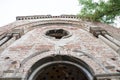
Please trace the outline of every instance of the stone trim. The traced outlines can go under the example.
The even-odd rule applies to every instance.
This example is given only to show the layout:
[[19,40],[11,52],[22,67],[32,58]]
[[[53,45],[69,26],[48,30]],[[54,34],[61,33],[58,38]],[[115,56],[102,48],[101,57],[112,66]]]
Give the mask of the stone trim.
[[33,16],[18,16],[17,15],[16,20],[27,20],[40,19],[53,18],[67,18],[76,19],[80,18],[76,15],[63,15],[57,16],[45,15],[37,15]]

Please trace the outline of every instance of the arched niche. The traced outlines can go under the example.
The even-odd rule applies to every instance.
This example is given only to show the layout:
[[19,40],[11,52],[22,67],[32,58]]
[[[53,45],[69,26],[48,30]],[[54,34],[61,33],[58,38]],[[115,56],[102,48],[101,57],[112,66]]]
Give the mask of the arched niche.
[[91,67],[87,64],[81,60],[72,56],[64,55],[56,55],[54,56],[49,56],[41,59],[35,63],[33,65],[30,69],[30,71],[27,75],[25,79],[26,80],[64,80],[62,79],[67,80],[95,80],[94,77],[94,73]]

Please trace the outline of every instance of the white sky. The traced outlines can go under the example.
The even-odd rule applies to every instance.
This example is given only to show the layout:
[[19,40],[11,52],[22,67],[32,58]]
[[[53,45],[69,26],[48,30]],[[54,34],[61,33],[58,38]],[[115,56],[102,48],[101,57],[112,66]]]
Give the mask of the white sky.
[[[0,27],[8,24],[14,21],[15,21],[16,16],[21,16],[36,15],[49,15],[47,14],[56,15],[69,14],[73,14],[75,15],[79,13],[81,7],[80,6],[78,0],[0,0]],[[118,27],[120,27],[120,20],[119,18],[116,22]],[[96,2],[100,0],[94,0]],[[104,0],[106,1],[108,0]]]
[[16,16],[20,16],[35,15],[45,15],[49,14],[54,15],[69,14],[78,14],[80,10],[80,6],[79,5],[78,0],[0,0],[0,26],[2,26],[12,22],[15,21]]

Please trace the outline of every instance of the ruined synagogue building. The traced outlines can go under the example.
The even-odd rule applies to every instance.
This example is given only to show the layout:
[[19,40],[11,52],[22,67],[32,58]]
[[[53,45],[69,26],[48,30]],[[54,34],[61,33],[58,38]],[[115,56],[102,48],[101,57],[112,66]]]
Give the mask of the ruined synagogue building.
[[0,80],[120,80],[120,28],[116,28],[109,25],[98,22],[92,22],[85,20],[83,20],[79,17],[75,15],[62,15],[58,16],[44,15],[35,15],[31,16],[17,16],[15,21],[14,22],[2,27],[0,27]]

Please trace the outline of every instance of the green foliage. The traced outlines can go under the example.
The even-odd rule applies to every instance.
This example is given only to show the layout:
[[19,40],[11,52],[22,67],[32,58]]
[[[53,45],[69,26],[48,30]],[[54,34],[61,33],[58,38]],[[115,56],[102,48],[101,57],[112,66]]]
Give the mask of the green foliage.
[[97,1],[99,2],[95,2],[92,0],[79,0],[80,5],[81,3],[82,8],[80,14],[79,14],[81,18],[90,20],[91,21],[98,21],[106,23],[113,23],[113,22],[115,18],[115,17],[120,15],[120,0],[109,0],[106,2],[102,0]]

